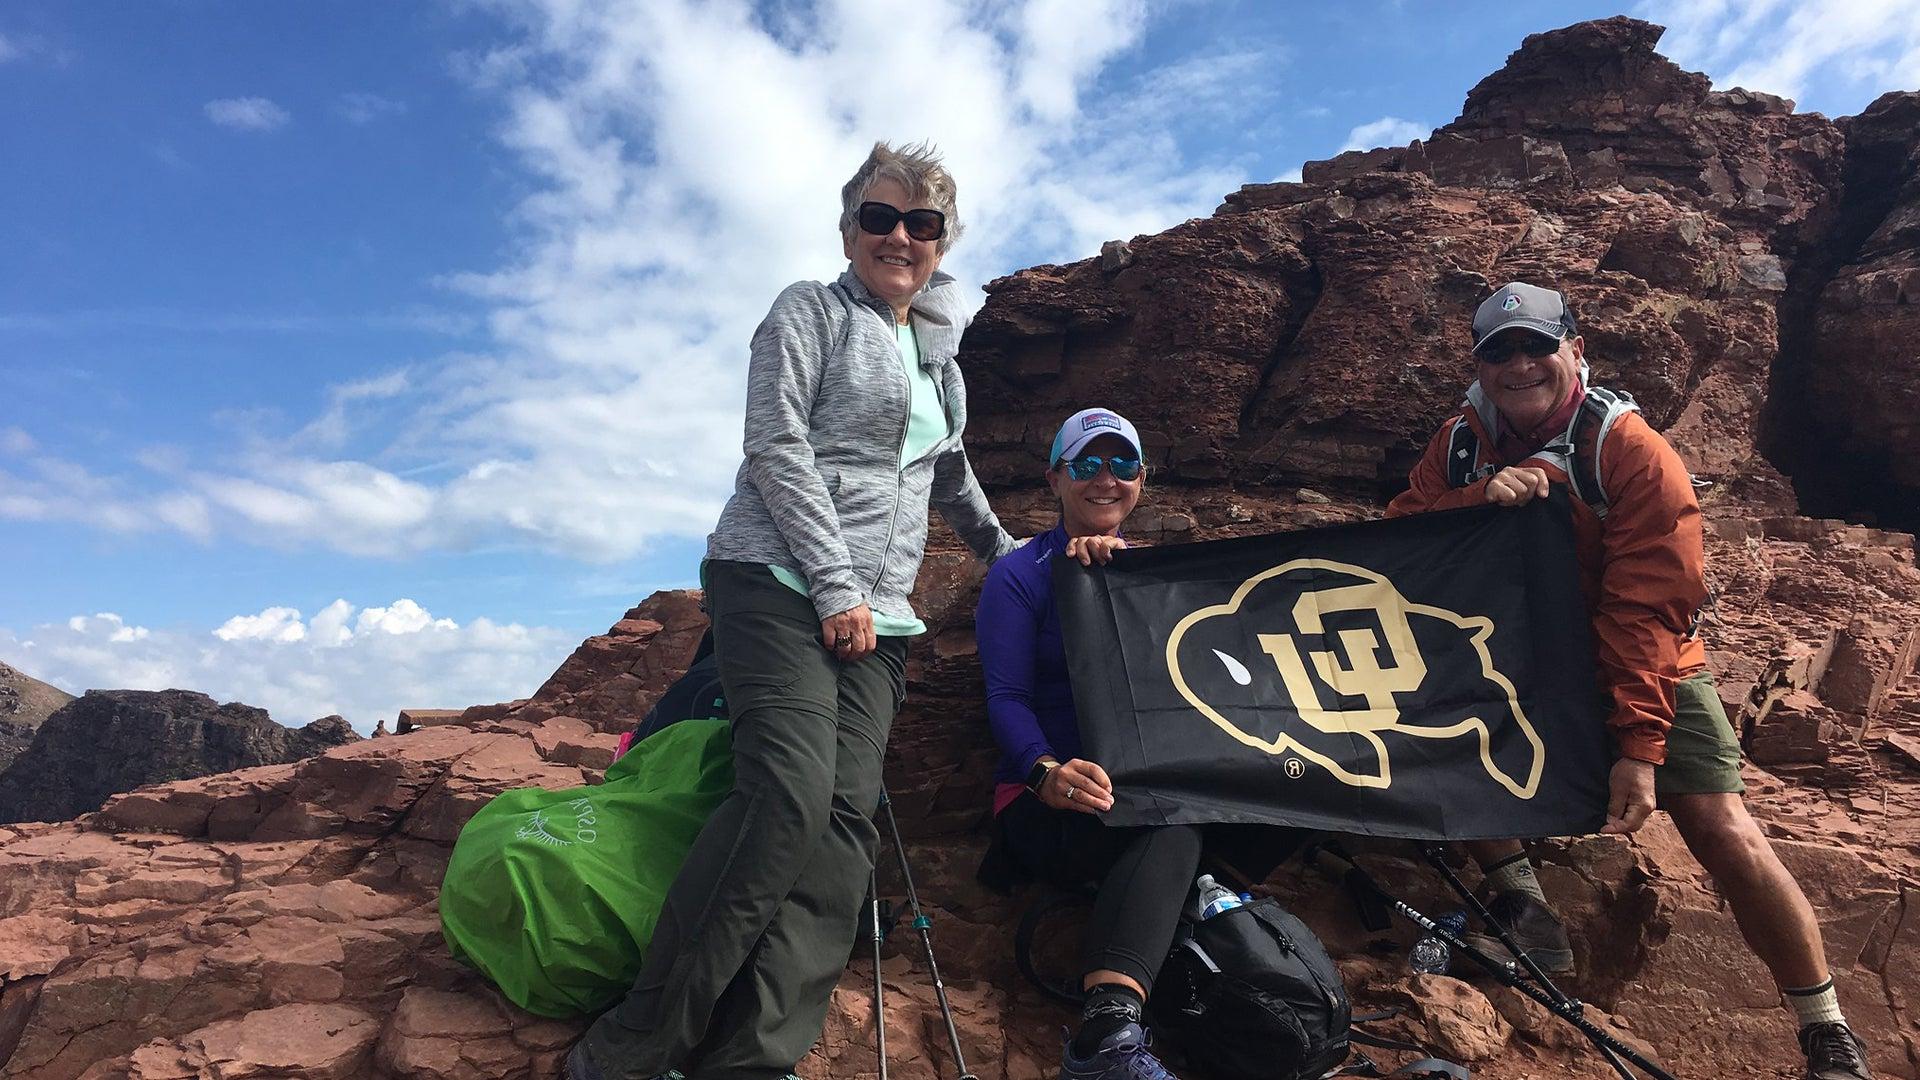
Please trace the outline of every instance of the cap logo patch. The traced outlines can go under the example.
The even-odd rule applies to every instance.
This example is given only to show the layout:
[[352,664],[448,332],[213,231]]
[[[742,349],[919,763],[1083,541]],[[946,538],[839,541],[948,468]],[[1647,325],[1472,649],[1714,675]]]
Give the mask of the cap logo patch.
[[1097,428],[1120,429],[1119,419],[1110,413],[1092,413],[1082,418],[1081,423],[1083,432]]
[[1516,294],[1510,294],[1502,301],[1501,310],[1510,312],[1518,308],[1522,305],[1522,300],[1520,296]]

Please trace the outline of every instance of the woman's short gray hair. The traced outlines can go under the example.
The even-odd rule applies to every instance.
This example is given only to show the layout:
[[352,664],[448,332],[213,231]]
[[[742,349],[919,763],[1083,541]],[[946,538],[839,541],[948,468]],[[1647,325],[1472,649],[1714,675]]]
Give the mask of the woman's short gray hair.
[[851,242],[858,227],[856,221],[857,210],[877,180],[891,179],[907,189],[913,205],[900,209],[914,209],[922,206],[940,211],[946,216],[946,231],[937,244],[943,255],[961,235],[963,227],[958,215],[956,184],[942,163],[938,150],[929,142],[919,142],[896,149],[884,141],[876,142],[869,156],[843,188],[840,228],[844,239]]

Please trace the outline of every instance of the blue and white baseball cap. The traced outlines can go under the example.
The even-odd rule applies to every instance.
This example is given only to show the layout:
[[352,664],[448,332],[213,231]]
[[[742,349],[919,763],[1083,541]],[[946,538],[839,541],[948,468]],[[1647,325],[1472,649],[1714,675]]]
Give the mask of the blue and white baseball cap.
[[1102,435],[1111,434],[1120,436],[1131,446],[1136,457],[1141,457],[1141,444],[1137,431],[1132,423],[1112,410],[1101,408],[1089,408],[1073,414],[1062,425],[1053,441],[1049,460],[1049,467],[1057,466],[1063,460],[1076,457],[1089,442]]

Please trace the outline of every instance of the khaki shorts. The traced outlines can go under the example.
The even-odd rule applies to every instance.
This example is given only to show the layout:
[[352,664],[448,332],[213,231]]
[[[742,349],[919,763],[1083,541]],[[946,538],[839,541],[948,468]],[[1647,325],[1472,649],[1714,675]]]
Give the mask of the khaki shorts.
[[1740,774],[1741,749],[1709,672],[1703,671],[1676,684],[1675,720],[1667,735],[1666,761],[1655,770],[1656,796],[1715,793],[1743,793],[1745,786]]

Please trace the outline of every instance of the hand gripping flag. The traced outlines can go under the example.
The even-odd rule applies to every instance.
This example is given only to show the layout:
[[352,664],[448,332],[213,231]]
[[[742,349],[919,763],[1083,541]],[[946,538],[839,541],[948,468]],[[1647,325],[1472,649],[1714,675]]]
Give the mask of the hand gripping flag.
[[1564,492],[1521,509],[1480,508],[1247,538],[1119,552],[1105,568],[1057,560],[1055,583],[1080,726],[1089,757],[1110,772],[1117,794],[1109,825],[1254,821],[1362,834],[1431,839],[1525,837],[1590,833],[1604,821],[1611,752]]

